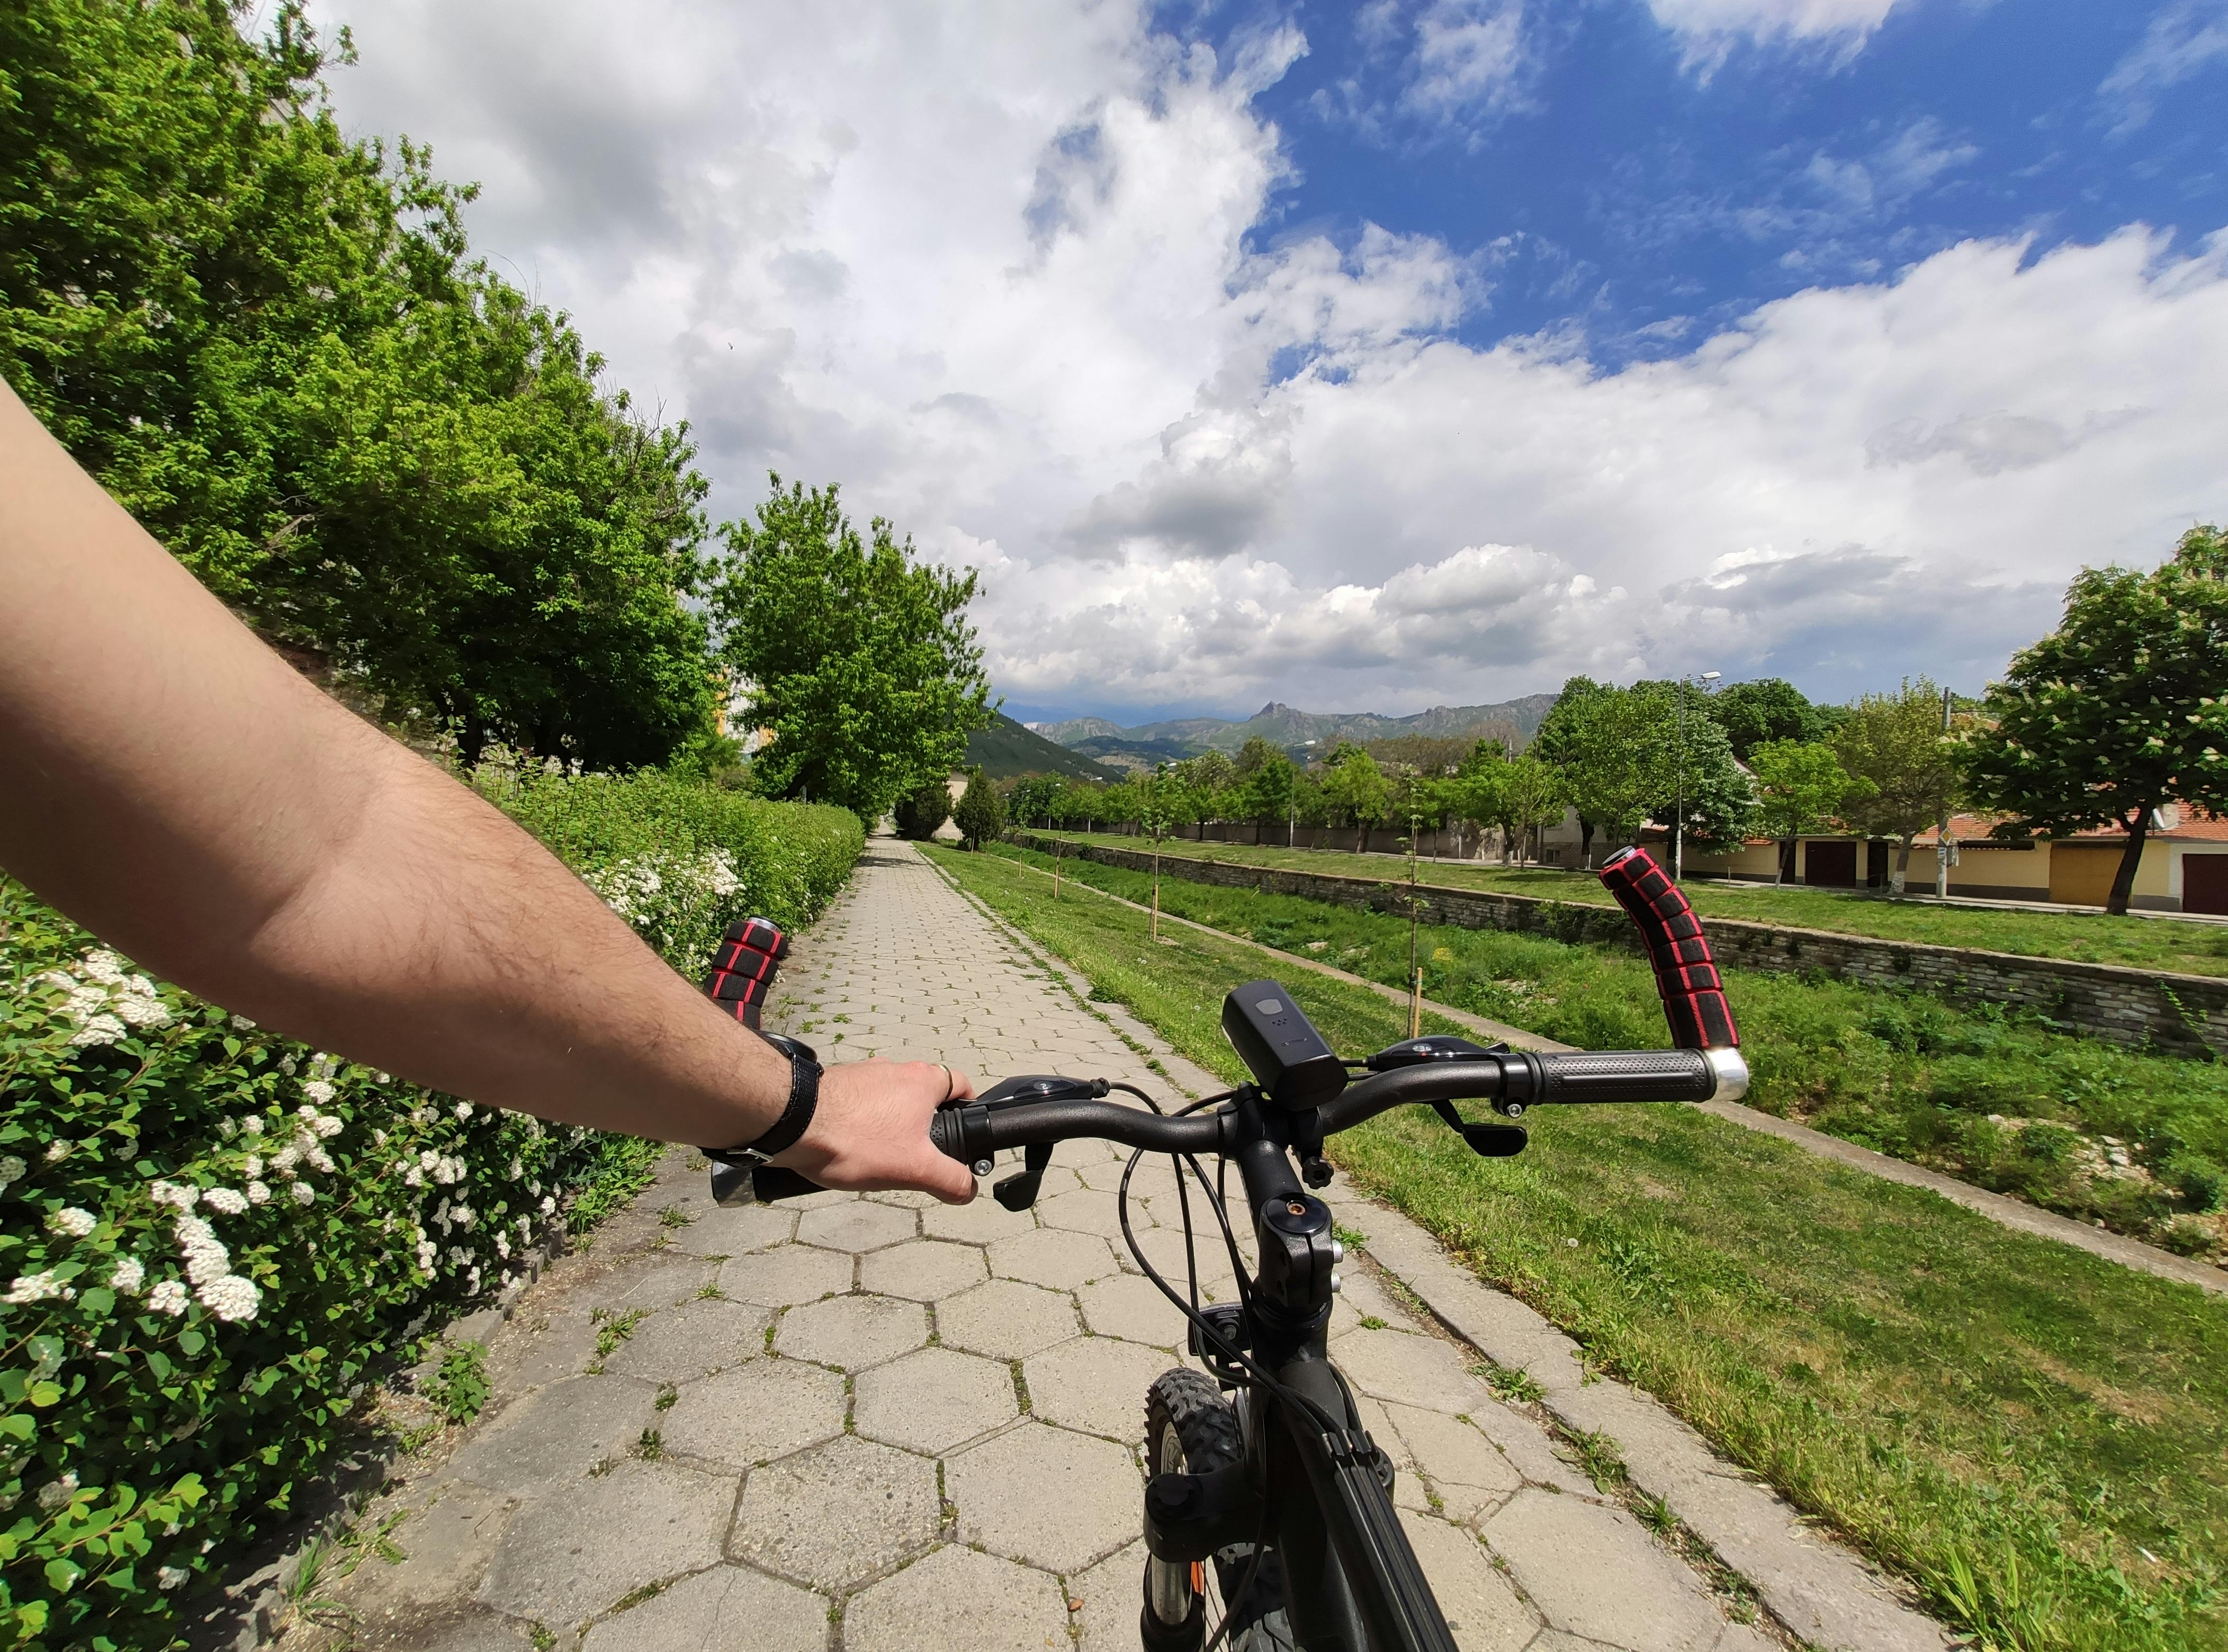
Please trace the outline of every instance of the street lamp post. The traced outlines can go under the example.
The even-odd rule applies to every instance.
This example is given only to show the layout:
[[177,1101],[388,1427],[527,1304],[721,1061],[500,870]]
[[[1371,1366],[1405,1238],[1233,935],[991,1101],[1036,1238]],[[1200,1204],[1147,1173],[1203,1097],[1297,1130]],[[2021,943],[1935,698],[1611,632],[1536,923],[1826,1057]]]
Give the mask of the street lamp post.
[[[1684,787],[1687,753],[1685,741],[1687,687],[1688,676],[1683,674],[1679,682],[1677,798],[1673,831],[1674,882],[1683,882],[1683,848],[1685,823]],[[1713,670],[1699,675],[1705,685],[1719,681],[1722,674]]]

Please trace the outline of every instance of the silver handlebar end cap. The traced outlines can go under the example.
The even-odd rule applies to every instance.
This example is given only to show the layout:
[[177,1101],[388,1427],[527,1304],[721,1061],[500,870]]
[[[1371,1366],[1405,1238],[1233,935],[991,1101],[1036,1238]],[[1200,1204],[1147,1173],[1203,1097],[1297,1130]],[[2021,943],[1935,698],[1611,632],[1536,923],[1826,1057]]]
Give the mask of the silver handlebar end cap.
[[1738,1101],[1746,1095],[1750,1082],[1749,1070],[1739,1051],[1735,1047],[1706,1049],[1701,1053],[1716,1078],[1717,1087],[1711,1099],[1721,1101]]

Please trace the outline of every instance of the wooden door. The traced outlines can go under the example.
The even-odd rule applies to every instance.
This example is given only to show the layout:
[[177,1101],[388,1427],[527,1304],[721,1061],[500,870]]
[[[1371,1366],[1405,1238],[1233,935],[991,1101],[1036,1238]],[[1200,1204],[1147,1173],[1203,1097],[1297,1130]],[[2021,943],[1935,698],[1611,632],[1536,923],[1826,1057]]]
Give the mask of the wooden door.
[[2228,914],[2228,853],[2187,854],[2182,861],[2184,912]]
[[1812,840],[1806,848],[1806,882],[1810,886],[1852,888],[1856,885],[1857,845],[1853,842],[1823,842]]
[[2059,841],[2051,843],[2049,900],[2060,904],[2103,906],[2108,904],[2111,886],[2119,867],[2124,847],[2121,842],[2084,843]]

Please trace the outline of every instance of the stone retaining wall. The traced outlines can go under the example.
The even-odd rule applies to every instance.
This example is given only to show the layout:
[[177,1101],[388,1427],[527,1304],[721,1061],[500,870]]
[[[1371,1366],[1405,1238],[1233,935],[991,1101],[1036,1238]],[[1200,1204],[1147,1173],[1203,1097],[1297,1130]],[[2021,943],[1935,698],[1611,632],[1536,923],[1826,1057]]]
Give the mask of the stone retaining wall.
[[[2133,1047],[2150,1044],[2186,1054],[2228,1048],[2228,980],[1771,925],[1712,917],[1706,925],[1716,957],[1725,965],[1787,972],[1814,970],[1873,984],[1925,987],[1952,1002],[2002,1004],[2033,1011],[2081,1032]],[[1541,934],[1565,943],[1638,946],[1636,933],[1618,907],[1425,884],[1416,890],[1424,921],[1472,929],[1500,929]],[[1204,861],[1163,853],[1162,871],[1192,881],[1297,896],[1337,905],[1405,915],[1409,892],[1405,881]],[[1150,853],[1067,842],[1064,852],[1127,869],[1150,870]],[[1019,830],[1009,836],[1022,845],[1050,854],[1056,840]]]

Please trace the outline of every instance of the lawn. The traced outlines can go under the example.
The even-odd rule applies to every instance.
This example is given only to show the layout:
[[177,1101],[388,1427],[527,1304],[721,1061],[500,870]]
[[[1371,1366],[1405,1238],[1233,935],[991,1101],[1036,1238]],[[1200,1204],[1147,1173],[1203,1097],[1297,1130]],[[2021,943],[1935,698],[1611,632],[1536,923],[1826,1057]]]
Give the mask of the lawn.
[[[1754,1076],[1751,1105],[2043,1207],[2198,1255],[2220,1253],[2228,1235],[2228,1066],[2138,1052],[2052,1031],[2032,1018],[1988,1008],[1957,1008],[1930,997],[1824,976],[1734,970],[1725,977]],[[1429,999],[1585,1048],[1651,1047],[1667,1034],[1651,973],[1639,954],[1522,933],[1425,925],[1417,942]],[[1163,910],[1398,987],[1406,982],[1409,930],[1405,919],[1292,897],[1162,878]],[[1149,875],[1069,859],[1064,874],[1136,901],[1149,898]],[[1047,871],[1048,857],[1003,844],[994,853]]]
[[[2033,912],[1935,906],[1928,902],[1892,900],[1870,893],[1697,880],[1683,887],[1700,914],[1891,939],[2206,976],[2228,976],[2228,925],[2090,913]],[[1422,882],[1592,905],[1613,904],[1592,874],[1544,868],[1504,868],[1485,863],[1425,860],[1418,863]],[[1368,878],[1405,880],[1407,862],[1399,856],[1168,840],[1165,853],[1193,858]],[[1112,848],[1150,851],[1149,841],[1112,834],[1046,833]]]
[[[1532,1116],[1533,1147],[1517,1161],[1478,1161],[1425,1111],[1409,1110],[1335,1139],[1333,1154],[1352,1175],[1431,1229],[1478,1272],[1544,1312],[1585,1346],[1591,1362],[1660,1396],[1732,1457],[1921,1589],[1936,1613],[1996,1644],[2023,1649],[2228,1649],[2219,1595],[2228,1542],[2228,1303],[1996,1226],[1922,1191],[1880,1181],[1693,1110],[1623,1108]],[[1091,981],[1096,996],[1124,1002],[1193,1060],[1232,1080],[1241,1076],[1218,1024],[1226,989],[1265,972],[1261,954],[1221,938],[1175,930],[1155,945],[1141,913],[1082,894],[1052,902],[1048,883],[1015,856],[930,849],[936,864]],[[1358,986],[1294,972],[1285,987],[1342,1052],[1360,1053],[1405,1034],[1402,1011]]]

